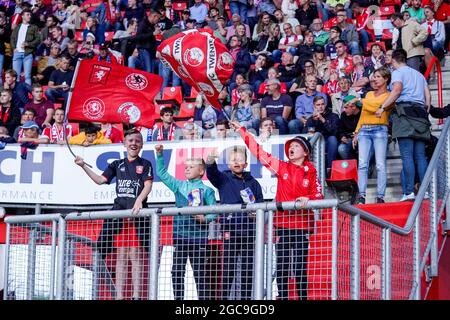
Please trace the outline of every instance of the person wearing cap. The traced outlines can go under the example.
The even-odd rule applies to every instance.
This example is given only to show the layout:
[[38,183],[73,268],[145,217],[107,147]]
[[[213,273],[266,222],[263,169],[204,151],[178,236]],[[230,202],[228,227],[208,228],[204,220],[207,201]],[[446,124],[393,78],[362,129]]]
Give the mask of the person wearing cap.
[[36,144],[38,144],[47,143],[48,141],[47,137],[41,136],[39,134],[39,128],[38,124],[34,121],[27,121],[20,127],[23,131],[23,136],[18,138],[18,143],[30,142]]
[[217,38],[224,44],[228,43],[227,42],[226,37],[227,32],[226,25],[226,20],[223,16],[219,16],[216,21],[217,28],[218,29],[214,30],[213,35]]
[[310,200],[318,200],[323,199],[323,191],[317,176],[317,170],[310,161],[312,147],[308,140],[300,135],[286,141],[284,149],[288,161],[284,161],[266,152],[256,140],[254,136],[237,122],[231,124],[239,133],[252,154],[273,174],[277,177],[277,189],[275,198],[277,202],[292,201],[297,201],[299,210],[295,212],[283,211],[277,211],[274,216],[274,226],[279,240],[276,246],[277,266],[277,278],[279,298],[285,301],[289,296],[289,280],[294,273],[297,286],[295,290],[300,299],[307,299],[307,278],[306,267],[308,252],[308,238],[314,229],[314,214],[312,210],[304,209]]
[[371,156],[371,149],[373,148],[375,152],[376,167],[377,173],[377,194],[376,203],[384,203],[384,199],[386,187],[386,155],[388,139],[388,131],[389,117],[391,110],[384,110],[379,118],[377,112],[389,96],[389,92],[387,90],[387,86],[390,82],[391,78],[391,74],[389,70],[383,67],[375,71],[373,75],[373,80],[371,84],[374,90],[368,92],[362,102],[362,109],[353,140],[354,147],[358,144],[359,153],[358,166],[358,182],[359,194],[358,203],[363,204],[366,202],[366,193],[369,163]]
[[101,43],[99,46],[99,53],[92,59],[95,61],[102,61],[113,64],[118,64],[118,60],[117,59],[112,53],[109,48],[109,44],[107,43]]
[[357,159],[357,153],[353,146],[353,142],[352,142],[357,125],[361,115],[362,104],[358,96],[351,95],[347,95],[343,100],[343,110],[340,116],[340,120],[338,130],[338,141],[339,139],[338,153],[341,159]]

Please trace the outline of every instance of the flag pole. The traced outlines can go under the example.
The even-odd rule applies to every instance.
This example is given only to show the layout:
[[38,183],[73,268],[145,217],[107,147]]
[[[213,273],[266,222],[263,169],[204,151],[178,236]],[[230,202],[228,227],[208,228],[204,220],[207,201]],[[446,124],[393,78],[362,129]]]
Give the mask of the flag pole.
[[[77,75],[79,70],[79,67],[81,60],[79,57],[74,72],[74,74],[69,91],[68,97],[66,105],[64,121],[63,126],[64,135],[67,147],[70,152],[73,156],[75,158],[77,157],[73,151],[68,141],[68,138],[66,130],[67,125],[68,121],[68,118],[67,118],[71,100],[72,94],[73,89],[75,84]],[[88,167],[92,168],[92,165],[89,164],[85,162],[85,163]]]

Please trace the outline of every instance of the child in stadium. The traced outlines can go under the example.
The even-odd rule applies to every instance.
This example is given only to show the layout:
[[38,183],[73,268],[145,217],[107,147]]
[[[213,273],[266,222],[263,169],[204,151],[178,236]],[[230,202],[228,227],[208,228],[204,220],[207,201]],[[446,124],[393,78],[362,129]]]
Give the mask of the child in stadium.
[[[133,129],[126,132],[124,142],[127,154],[127,158],[114,161],[109,165],[101,175],[97,174],[87,166],[82,157],[76,156],[75,163],[80,166],[97,185],[108,184],[116,177],[116,197],[112,210],[120,210],[131,209],[134,214],[147,207],[147,198],[152,189],[153,175],[153,170],[150,162],[140,157],[139,154],[143,146],[143,139],[139,131]],[[143,255],[142,248],[148,249],[150,228],[147,218],[134,218],[133,223],[125,219],[105,220],[98,240],[99,248],[103,258],[112,251],[114,240],[121,243],[117,249],[116,264],[116,300],[124,299],[125,280],[124,275],[128,273],[128,256],[132,264],[133,299],[140,300],[143,264]]]
[[[223,294],[222,299],[231,299],[229,295],[233,281],[239,256],[241,257],[241,300],[250,300],[252,297],[252,285],[253,261],[255,234],[255,217],[246,213],[221,214],[220,220],[223,234]],[[215,160],[218,156],[216,151],[212,153],[208,156],[207,163],[207,176],[209,180],[219,191],[220,199],[220,204],[244,204],[264,201],[261,187],[257,180],[248,172],[244,171],[248,164],[246,151],[245,147],[239,147],[235,146],[228,149],[226,153],[227,157],[228,170],[220,172]]]
[[[199,301],[208,299],[208,285],[206,281],[207,269],[207,255],[208,227],[210,222],[216,219],[216,215],[212,214],[205,215],[178,215],[174,217],[173,226],[173,236],[174,252],[172,270],[172,280],[174,288],[174,296],[176,300],[184,300],[184,279],[187,260],[188,258],[192,267],[197,289],[198,297]],[[187,180],[178,180],[169,174],[165,166],[163,154],[163,146],[158,144],[155,148],[157,159],[156,166],[157,174],[161,180],[175,195],[175,202],[177,207],[211,205],[216,203],[215,194],[214,190],[203,183],[201,179],[205,173],[205,162],[200,158],[187,159],[185,166],[185,176]]]
[[85,131],[78,134],[74,136],[69,139],[69,144],[79,145],[86,146],[101,144],[108,144],[112,143],[110,139],[106,138],[100,128],[101,127],[93,126],[89,126]]
[[[316,200],[323,199],[322,188],[317,177],[317,171],[309,159],[311,152],[311,145],[304,137],[298,136],[286,141],[284,150],[289,161],[284,161],[274,157],[262,149],[253,136],[237,123],[233,121],[232,126],[239,132],[245,143],[255,157],[269,170],[276,175],[278,183],[276,197],[276,202],[298,201],[301,208],[306,206],[309,200]],[[279,211],[275,213],[274,224],[279,241],[276,247],[277,263],[277,282],[279,286],[279,298],[288,300],[288,280],[292,272],[295,276],[298,298],[307,300],[307,276],[306,272],[309,240],[309,234],[313,232],[314,222],[314,215],[312,210],[302,210],[294,211]],[[289,265],[293,265],[293,269],[290,274]]]

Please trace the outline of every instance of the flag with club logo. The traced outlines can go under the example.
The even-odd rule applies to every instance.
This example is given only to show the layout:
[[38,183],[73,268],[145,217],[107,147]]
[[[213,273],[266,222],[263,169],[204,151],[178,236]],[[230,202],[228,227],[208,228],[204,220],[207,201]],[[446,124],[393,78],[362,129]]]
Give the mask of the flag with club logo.
[[136,69],[125,67],[120,65],[86,59],[78,62],[75,78],[72,82],[71,93],[68,105],[67,119],[92,122],[115,123],[125,123],[152,128],[155,117],[160,117],[155,112],[154,99],[162,85],[162,77]]
[[218,97],[223,88],[224,84],[231,78],[233,72],[234,60],[225,45],[223,44],[208,31],[203,29],[196,29],[182,32],[162,42],[158,48],[160,55],[160,59],[165,66],[170,68],[183,80],[199,92],[203,92],[210,104],[220,110],[221,106]]

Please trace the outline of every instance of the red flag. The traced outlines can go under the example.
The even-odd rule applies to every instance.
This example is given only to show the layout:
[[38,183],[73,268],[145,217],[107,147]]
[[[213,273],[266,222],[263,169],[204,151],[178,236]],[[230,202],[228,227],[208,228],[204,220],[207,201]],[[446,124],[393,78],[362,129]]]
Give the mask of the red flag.
[[227,80],[231,78],[233,72],[234,60],[225,45],[224,45],[207,30],[197,29],[182,32],[162,42],[158,48],[161,57],[160,59],[166,66],[171,68],[177,75],[187,83],[192,86],[199,92],[203,92],[210,103],[215,107],[220,110],[221,106],[218,100],[219,94]]
[[161,88],[162,82],[162,77],[142,71],[122,66],[118,64],[113,64],[86,59],[79,62],[77,73],[72,85],[73,89],[71,96],[68,114],[68,119],[95,122],[122,123],[128,123],[149,128],[153,126],[155,116],[154,98]]

